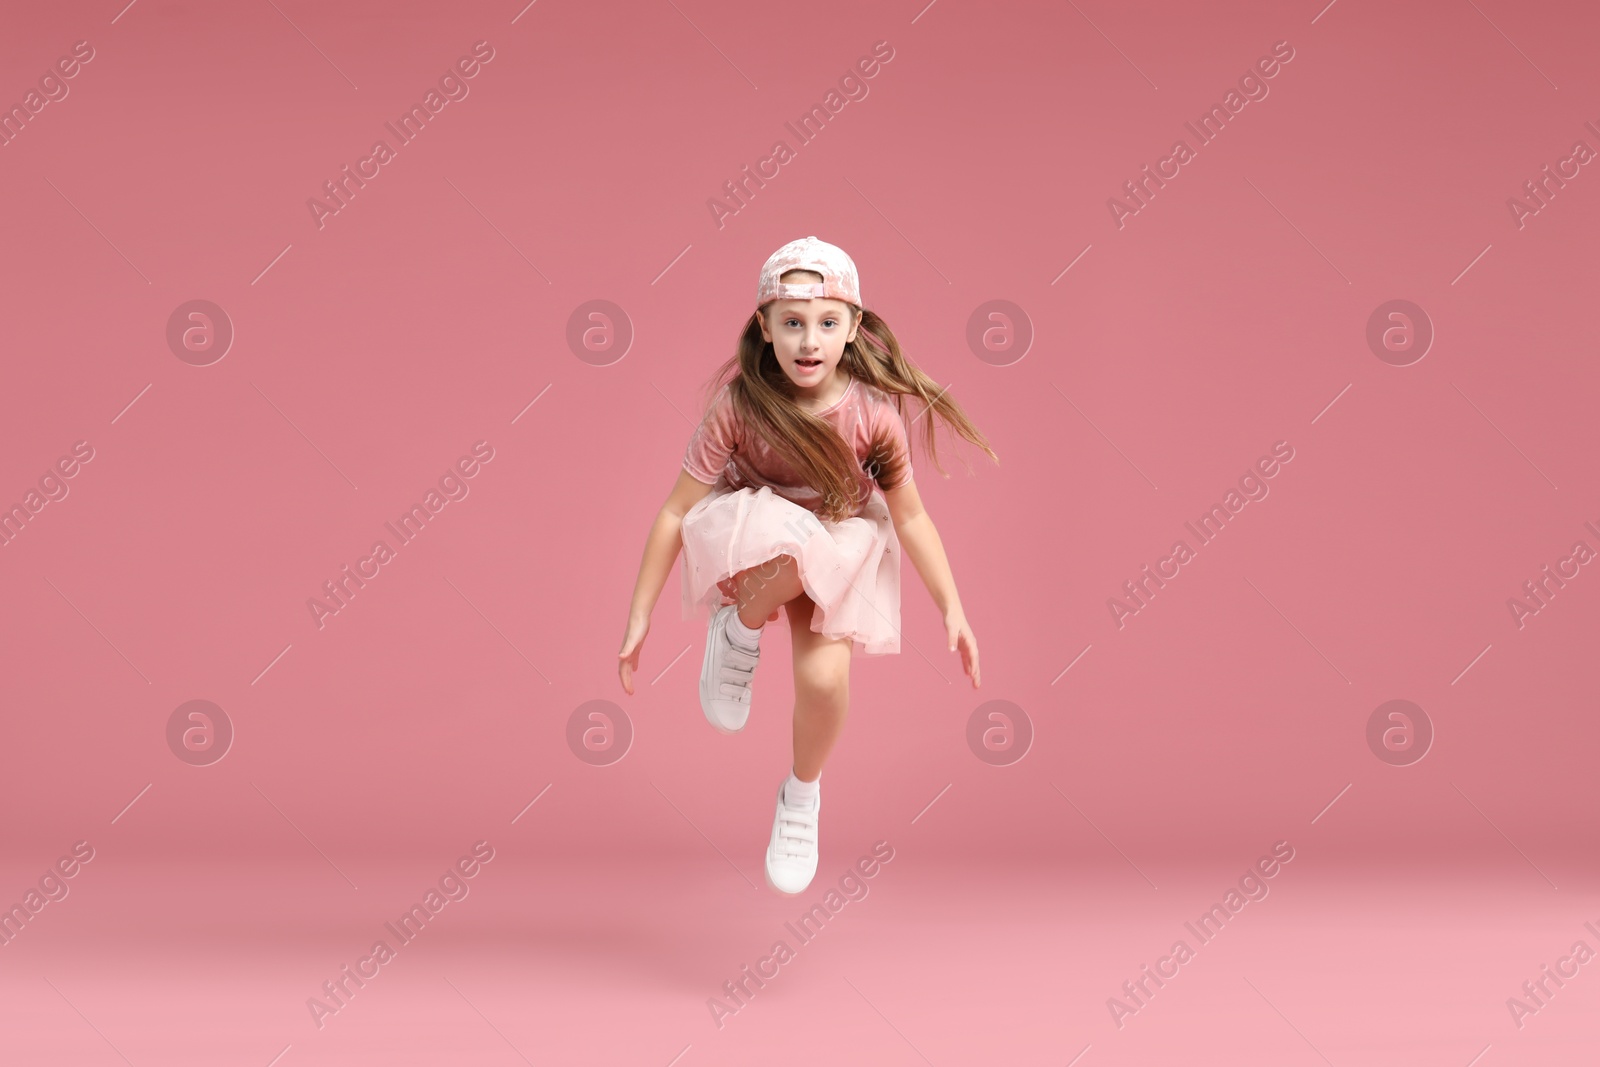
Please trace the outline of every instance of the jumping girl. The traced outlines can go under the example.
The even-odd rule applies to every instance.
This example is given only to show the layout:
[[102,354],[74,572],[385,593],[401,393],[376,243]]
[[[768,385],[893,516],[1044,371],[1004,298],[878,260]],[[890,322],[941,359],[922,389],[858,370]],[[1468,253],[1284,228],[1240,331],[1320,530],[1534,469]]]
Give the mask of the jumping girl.
[[[765,865],[767,884],[783,893],[800,893],[817,870],[820,773],[847,717],[849,664],[855,645],[867,656],[900,651],[899,547],[903,545],[943,617],[950,651],[957,651],[974,688],[980,685],[978,649],[935,526],[922,505],[914,482],[902,398],[909,395],[998,462],[996,454],[944,389],[907,359],[885,321],[862,306],[856,267],[844,250],[809,236],[785,245],[769,258],[760,274],[756,309],[745,325],[736,354],[719,369],[708,390],[716,394],[686,448],[679,478],[649,532],[619,655],[621,685],[630,696],[650,616],[681,545],[683,618],[690,619],[704,603],[710,619],[700,681],[700,704],[709,723],[721,733],[737,733],[747,721],[761,632],[784,606],[791,630],[795,692],[792,770],[780,786]],[[940,473],[932,416],[926,426],[926,446]]]

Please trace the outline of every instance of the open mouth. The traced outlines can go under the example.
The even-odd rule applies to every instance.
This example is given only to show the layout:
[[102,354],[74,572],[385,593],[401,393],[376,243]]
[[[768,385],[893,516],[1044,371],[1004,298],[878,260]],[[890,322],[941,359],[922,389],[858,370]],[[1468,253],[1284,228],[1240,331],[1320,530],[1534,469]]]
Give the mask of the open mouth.
[[804,370],[810,370],[822,366],[822,361],[815,359],[797,359],[795,362],[797,367]]

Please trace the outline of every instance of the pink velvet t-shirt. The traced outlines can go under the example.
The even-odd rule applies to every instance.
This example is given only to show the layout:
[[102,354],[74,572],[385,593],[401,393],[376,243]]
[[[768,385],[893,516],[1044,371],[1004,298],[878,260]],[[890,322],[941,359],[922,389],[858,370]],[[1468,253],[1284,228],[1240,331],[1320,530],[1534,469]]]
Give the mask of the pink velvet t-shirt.
[[[822,507],[822,494],[802,484],[797,472],[755,433],[749,432],[734,411],[728,386],[724,386],[690,439],[684,454],[683,469],[698,481],[713,485],[725,472],[730,489],[771,487],[774,493],[816,513]],[[886,429],[906,467],[900,482],[886,488],[897,489],[913,479],[905,424],[888,393],[852,376],[844,395],[830,407],[814,413],[832,425],[852,447],[859,461],[865,461],[874,432]],[[860,514],[876,484],[863,468],[859,473],[855,514]]]

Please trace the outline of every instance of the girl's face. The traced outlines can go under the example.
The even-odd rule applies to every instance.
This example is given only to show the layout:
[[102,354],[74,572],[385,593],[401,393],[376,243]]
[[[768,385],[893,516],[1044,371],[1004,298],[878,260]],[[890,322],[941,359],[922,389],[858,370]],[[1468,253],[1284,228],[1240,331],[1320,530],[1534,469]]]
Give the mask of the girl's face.
[[764,339],[772,344],[778,362],[801,396],[820,399],[831,395],[834,385],[834,373],[847,344],[855,339],[859,324],[849,303],[835,299],[788,299],[774,301],[765,308],[760,319]]

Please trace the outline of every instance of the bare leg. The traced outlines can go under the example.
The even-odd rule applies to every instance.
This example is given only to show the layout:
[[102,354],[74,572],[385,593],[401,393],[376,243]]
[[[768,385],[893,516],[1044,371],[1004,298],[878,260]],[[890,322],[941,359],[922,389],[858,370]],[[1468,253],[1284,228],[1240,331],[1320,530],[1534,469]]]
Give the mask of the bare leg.
[[815,781],[842,730],[848,711],[848,687],[852,642],[850,638],[828,638],[810,630],[815,604],[802,593],[786,603],[792,638],[796,697],[793,721],[793,765],[795,776],[802,781]]
[[738,572],[733,577],[740,621],[752,629],[759,627],[782,605],[803,594],[797,563],[792,556],[781,555],[760,565]]

